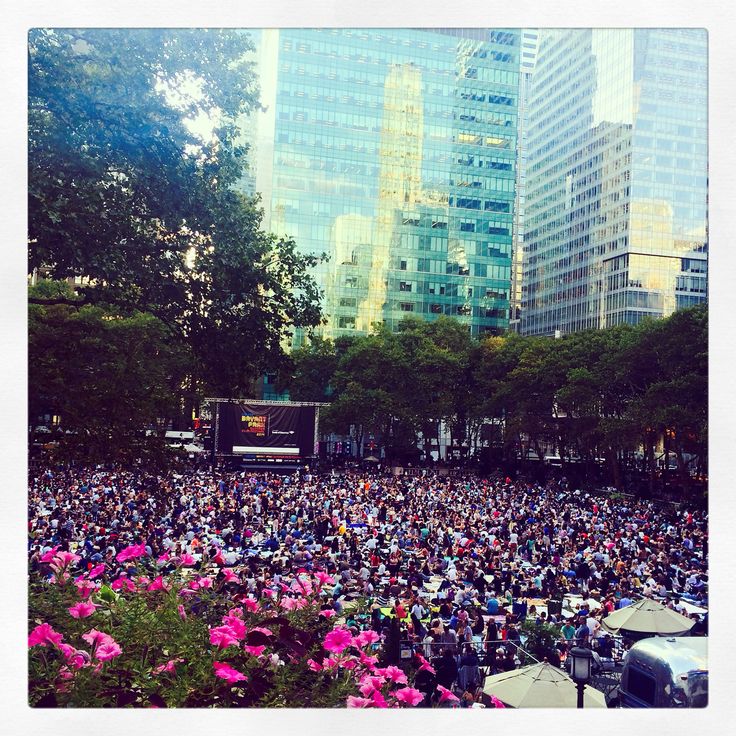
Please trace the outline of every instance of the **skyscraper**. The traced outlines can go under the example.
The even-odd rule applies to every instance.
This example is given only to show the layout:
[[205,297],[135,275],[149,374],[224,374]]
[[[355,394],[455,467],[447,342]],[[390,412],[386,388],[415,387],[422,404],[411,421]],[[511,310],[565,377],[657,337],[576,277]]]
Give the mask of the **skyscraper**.
[[523,334],[549,334],[638,322],[647,316],[662,317],[679,308],[706,300],[707,275],[707,38],[704,29],[567,29],[541,31],[537,63],[531,82],[529,99],[522,313]]
[[262,193],[267,227],[278,234],[293,236],[301,249],[331,256],[314,273],[325,294],[326,336],[366,331],[377,321],[394,328],[403,317],[412,313],[429,320],[446,313],[466,322],[473,334],[499,334],[508,327],[515,183],[520,33],[514,30],[293,29],[261,31],[259,64],[264,114],[260,115],[257,137],[256,190]]

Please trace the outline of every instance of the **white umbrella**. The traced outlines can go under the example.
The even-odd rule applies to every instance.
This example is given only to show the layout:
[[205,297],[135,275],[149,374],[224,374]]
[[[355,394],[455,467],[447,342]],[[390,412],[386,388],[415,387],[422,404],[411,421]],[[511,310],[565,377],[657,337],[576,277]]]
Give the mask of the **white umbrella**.
[[689,632],[696,622],[667,607],[656,601],[644,598],[624,608],[617,610],[602,620],[603,628],[613,633],[626,632],[666,636],[677,636]]
[[[575,708],[577,704],[577,685],[566,673],[546,662],[544,662],[492,676],[486,678],[483,688],[484,694],[495,697],[513,708],[552,708],[556,707]],[[586,685],[584,689],[584,708],[607,707],[605,696],[602,692]]]

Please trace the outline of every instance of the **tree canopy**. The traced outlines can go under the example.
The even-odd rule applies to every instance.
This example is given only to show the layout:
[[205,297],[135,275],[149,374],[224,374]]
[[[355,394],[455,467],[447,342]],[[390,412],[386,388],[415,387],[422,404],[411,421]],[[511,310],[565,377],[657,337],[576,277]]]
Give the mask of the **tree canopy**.
[[[150,313],[165,326],[170,337],[192,352],[194,373],[211,391],[230,392],[247,389],[254,375],[282,360],[282,341],[292,328],[316,326],[320,318],[318,288],[308,273],[317,256],[301,254],[291,239],[279,239],[262,231],[259,203],[236,191],[246,163],[246,149],[238,144],[238,122],[259,105],[249,35],[237,31],[188,29],[32,29],[29,34],[29,273],[37,269],[52,279],[76,279],[75,296],[32,297],[36,303],[112,305],[119,311]],[[211,138],[202,138],[190,123],[199,116],[213,116],[215,123]]]
[[[560,455],[563,465],[573,460],[591,476],[603,459],[609,481],[622,489],[636,468],[652,485],[659,467],[668,473],[671,452],[676,456],[677,477],[681,487],[688,487],[695,469],[707,469],[707,307],[703,305],[677,312],[667,319],[567,335],[559,339],[512,335],[474,340],[463,325],[445,316],[432,323],[408,317],[394,334],[383,327],[369,336],[357,336],[337,345],[325,340],[314,341],[293,354],[291,372],[280,379],[296,400],[329,400],[332,404],[322,412],[324,429],[351,435],[361,447],[369,434],[379,438],[390,460],[416,460],[415,444],[436,450],[440,421],[450,430],[455,449],[462,459],[471,454],[477,458],[494,447],[497,462],[512,465],[526,458],[543,458],[547,452]],[[484,425],[497,428],[498,442],[482,430]]]

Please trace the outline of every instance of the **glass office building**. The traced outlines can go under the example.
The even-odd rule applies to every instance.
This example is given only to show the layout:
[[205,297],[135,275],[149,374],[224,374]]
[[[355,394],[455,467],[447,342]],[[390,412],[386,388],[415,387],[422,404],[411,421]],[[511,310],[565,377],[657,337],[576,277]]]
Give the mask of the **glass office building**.
[[523,334],[553,334],[641,321],[644,317],[661,317],[706,299],[708,238],[707,83],[707,34],[699,29],[567,29],[540,31],[540,46],[529,92],[522,314]]
[[466,323],[474,334],[499,334],[508,328],[515,187],[520,31],[510,30],[281,29],[261,31],[259,43],[263,113],[259,120],[257,139],[256,188],[262,195],[267,227],[276,234],[293,236],[301,250],[330,255],[315,274],[324,292],[325,332],[328,337],[367,331],[378,321],[395,329],[401,319],[412,314],[428,320],[446,313]]

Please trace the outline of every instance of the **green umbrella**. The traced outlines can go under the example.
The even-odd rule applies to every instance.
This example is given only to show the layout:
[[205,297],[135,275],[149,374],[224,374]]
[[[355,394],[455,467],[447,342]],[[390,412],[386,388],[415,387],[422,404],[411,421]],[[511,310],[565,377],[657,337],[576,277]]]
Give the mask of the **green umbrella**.
[[695,625],[695,621],[686,617],[656,601],[645,598],[630,605],[615,611],[601,621],[603,628],[613,633],[626,632],[664,636],[675,636],[685,634]]
[[[484,695],[494,696],[507,705],[516,708],[554,708],[558,707],[573,708],[577,707],[577,687],[573,680],[564,672],[548,663],[544,662],[492,676],[486,678],[483,688]],[[604,693],[586,685],[584,691],[584,708],[607,707]]]

